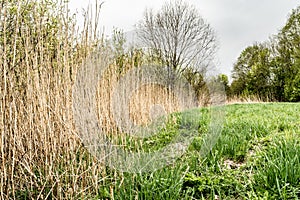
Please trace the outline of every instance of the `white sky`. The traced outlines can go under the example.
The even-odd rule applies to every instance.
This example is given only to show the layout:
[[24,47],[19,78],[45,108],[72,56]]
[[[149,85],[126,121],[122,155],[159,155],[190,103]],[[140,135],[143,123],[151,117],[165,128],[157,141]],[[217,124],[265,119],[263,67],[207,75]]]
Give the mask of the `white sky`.
[[[271,35],[276,34],[281,27],[285,24],[288,15],[292,9],[297,7],[300,3],[298,0],[185,0],[197,7],[202,17],[208,21],[216,32],[219,42],[218,63],[218,72],[226,74],[230,76],[233,64],[243,49],[257,41],[258,42],[266,41]],[[136,23],[142,19],[145,8],[152,8],[157,11],[166,0],[104,0],[100,16],[100,26],[103,27],[106,35],[110,35],[114,27],[120,28],[125,32],[133,30]],[[89,1],[70,0],[70,7],[73,12],[76,8],[80,14],[82,8],[86,7]]]

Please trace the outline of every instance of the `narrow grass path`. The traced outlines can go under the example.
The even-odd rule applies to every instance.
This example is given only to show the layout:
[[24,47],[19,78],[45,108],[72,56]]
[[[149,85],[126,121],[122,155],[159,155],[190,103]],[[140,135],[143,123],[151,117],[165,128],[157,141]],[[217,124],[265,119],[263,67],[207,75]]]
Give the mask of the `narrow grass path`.
[[[176,163],[151,173],[125,173],[108,170],[106,181],[96,198],[105,199],[300,199],[300,103],[267,103],[265,104],[232,104],[224,107],[225,115],[222,132],[216,144],[207,156],[201,156],[200,151],[210,123],[210,115],[209,108],[200,109],[202,114],[197,123],[199,134],[193,141],[184,155],[178,159]],[[175,134],[179,124],[169,123],[161,133],[144,141],[147,150],[151,149],[155,150],[168,143]],[[180,118],[180,114],[173,115]]]

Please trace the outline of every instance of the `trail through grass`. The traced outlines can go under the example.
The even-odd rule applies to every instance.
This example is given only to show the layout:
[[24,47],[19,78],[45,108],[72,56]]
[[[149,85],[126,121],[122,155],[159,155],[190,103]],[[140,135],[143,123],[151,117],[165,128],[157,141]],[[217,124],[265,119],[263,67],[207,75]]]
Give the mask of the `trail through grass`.
[[[199,136],[194,139],[188,150],[175,164],[151,173],[135,174],[117,173],[117,181],[111,182],[99,193],[99,198],[130,199],[212,199],[216,198],[221,199],[298,199],[300,195],[300,147],[299,143],[300,133],[300,104],[280,103],[270,103],[266,104],[239,104],[226,106],[226,118],[222,133],[217,143],[207,157],[201,157],[199,153],[203,142],[203,136],[207,130],[209,119],[207,115],[207,108],[202,109],[203,116],[199,121]],[[153,146],[160,146],[169,140],[170,135],[163,131],[161,137],[152,138],[153,142],[150,146],[155,149]],[[167,128],[173,131],[177,128],[171,126]],[[104,191],[109,191],[110,188],[111,193],[101,193]]]
[[[94,164],[95,160],[82,148],[76,150],[76,159],[68,162],[68,166],[62,163],[57,171],[58,175],[63,182],[48,186],[47,182],[42,183],[49,189],[44,190],[49,198],[54,198],[59,185],[67,191],[68,179],[72,179],[72,169],[78,167],[83,170],[93,169],[88,171],[87,177],[93,177],[94,182],[89,184],[89,188],[93,193],[86,192],[82,189],[73,195],[69,194],[69,198],[84,199],[186,199],[300,199],[300,104],[294,103],[268,103],[266,104],[238,104],[225,106],[224,111],[226,115],[221,134],[215,146],[205,157],[201,156],[200,151],[209,128],[210,118],[209,108],[201,108],[201,115],[193,125],[197,125],[199,134],[194,139],[183,156],[179,157],[176,162],[156,171],[141,173],[128,173],[100,165],[96,168]],[[137,150],[135,144],[140,144],[145,151],[155,151],[168,144],[177,133],[179,126],[171,120],[163,130],[155,136],[137,141],[128,138],[123,142],[128,150]],[[38,191],[28,188],[29,191],[19,190],[14,194],[16,198],[28,199],[39,195]],[[38,170],[36,176],[42,180],[46,180],[45,175]],[[171,115],[176,117],[180,120],[181,113],[176,113]],[[66,160],[68,156],[61,155],[61,160]],[[198,109],[191,112],[199,112]]]

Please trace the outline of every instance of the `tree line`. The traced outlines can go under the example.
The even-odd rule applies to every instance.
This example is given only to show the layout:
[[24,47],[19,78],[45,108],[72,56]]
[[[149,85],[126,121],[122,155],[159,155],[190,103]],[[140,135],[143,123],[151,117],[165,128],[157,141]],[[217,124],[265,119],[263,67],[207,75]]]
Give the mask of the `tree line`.
[[230,86],[230,95],[239,96],[249,96],[254,95],[263,100],[276,101],[284,101],[295,102],[300,101],[300,6],[295,9],[293,9],[289,16],[285,25],[279,30],[277,34],[273,36],[267,41],[260,43],[255,43],[252,45],[245,48],[239,56],[233,67],[232,76],[233,80]]
[[[142,40],[143,44],[147,46],[147,50],[138,49],[140,60],[146,60],[166,66],[187,79],[192,86],[199,97],[207,92],[206,84],[206,72],[213,68],[213,62],[216,49],[216,37],[213,29],[201,16],[194,7],[180,0],[164,4],[158,12],[154,13],[151,9],[145,11],[143,19],[137,24],[138,32],[138,38]],[[237,97],[249,97],[254,96],[264,101],[286,101],[293,102],[300,101],[300,35],[300,7],[292,10],[285,25],[274,35],[267,41],[259,43],[257,42],[245,48],[240,54],[237,60],[234,64],[232,72],[232,82],[230,85],[228,78],[225,74],[220,74],[210,80],[222,83],[228,98]],[[125,52],[117,50],[117,60],[124,58]],[[117,43],[125,45],[122,39],[118,41],[114,40],[113,43]],[[170,82],[174,81],[174,77],[170,76]],[[119,38],[115,34],[112,38]]]
[[[68,53],[73,56],[86,57],[86,47],[88,38],[94,38],[99,47],[107,49],[112,55],[112,61],[117,67],[120,75],[128,70],[128,66],[137,67],[146,63],[159,64],[165,66],[174,72],[185,77],[192,86],[199,97],[206,91],[206,72],[212,68],[217,45],[215,33],[212,27],[202,17],[195,7],[181,0],[166,2],[157,13],[150,9],[145,11],[143,18],[137,24],[139,38],[147,48],[147,50],[135,47],[125,51],[126,39],[121,31],[116,29],[109,44],[102,38],[82,33],[80,41],[67,42],[68,38],[60,38],[62,34],[54,34],[60,31],[73,32],[74,26],[70,15],[61,25],[57,22],[61,19],[55,15],[52,1],[47,2],[46,11],[38,10],[44,20],[40,26],[36,25],[30,12],[25,10],[35,3],[31,1],[23,6],[20,20],[15,20],[17,9],[12,3],[7,6],[12,8],[7,15],[5,27],[3,22],[0,27],[0,51],[8,56],[2,58],[1,68],[3,63],[7,64],[7,69],[11,69],[14,73],[19,90],[24,90],[24,81],[21,75],[25,67],[19,67],[21,61],[29,63],[24,56],[26,43],[31,42],[36,49],[40,45],[42,37],[44,46],[47,50],[48,59],[53,61],[51,67],[55,70],[58,60],[58,50],[70,49]],[[291,12],[286,23],[282,29],[268,41],[261,43],[256,43],[244,49],[233,66],[232,76],[233,80],[230,85],[226,75],[222,74],[215,77],[214,81],[223,83],[227,96],[249,96],[254,95],[263,100],[282,101],[300,101],[300,70],[299,66],[300,58],[299,41],[300,30],[299,26],[300,18],[300,6]],[[23,40],[22,33],[31,35],[28,41]],[[43,53],[37,56],[37,60],[47,54]],[[175,74],[170,74],[170,80],[174,79]],[[90,29],[89,24],[85,23],[86,29]]]

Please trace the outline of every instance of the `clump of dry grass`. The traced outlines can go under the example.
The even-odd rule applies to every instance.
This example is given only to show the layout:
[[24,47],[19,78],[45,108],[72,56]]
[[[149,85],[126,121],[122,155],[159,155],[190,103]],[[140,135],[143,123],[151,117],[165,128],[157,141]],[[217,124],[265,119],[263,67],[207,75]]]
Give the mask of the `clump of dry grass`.
[[77,69],[85,57],[96,43],[92,43],[89,30],[86,26],[80,37],[76,30],[76,25],[69,13],[67,4],[61,2],[57,4],[44,1],[1,1],[0,6],[0,53],[2,57],[0,61],[0,111],[0,127],[1,137],[0,144],[1,150],[0,155],[1,199],[18,199],[23,198],[36,199],[57,198],[62,199],[83,197],[87,194],[96,193],[99,182],[98,175],[102,171],[98,169],[103,167],[84,149],[75,131],[72,115],[72,87]]
[[267,101],[263,101],[260,97],[253,95],[249,96],[234,96],[227,99],[226,104],[231,104],[248,103],[258,103],[269,102]]
[[[158,84],[152,83],[148,83],[150,84],[137,85],[137,88],[128,96],[129,100],[126,104],[120,105],[129,109],[129,116],[128,120],[130,120],[136,125],[145,125],[151,122],[151,109],[158,105],[163,109],[163,114],[168,114],[182,109],[178,104],[178,100],[176,96],[169,91],[166,86]],[[97,93],[97,105],[98,117],[100,122],[100,126],[105,128],[107,132],[113,132],[118,130],[112,111],[114,105],[113,104],[114,93],[118,85],[120,80],[123,76],[123,74],[117,74],[116,72],[118,67],[115,65],[110,65],[105,71],[100,79],[98,88]],[[124,71],[130,71],[134,66],[129,67],[127,66]],[[134,79],[131,83],[127,84],[136,84]]]
[[[72,88],[76,79],[76,74],[86,58],[95,51],[111,51],[97,30],[97,23],[99,19],[99,10],[101,6],[98,1],[94,15],[89,9],[85,13],[85,22],[83,28],[79,33],[74,16],[70,14],[67,4],[62,1],[58,2],[38,1],[11,1],[1,0],[0,5],[0,53],[1,57],[0,62],[0,129],[1,134],[0,145],[0,170],[1,184],[0,193],[1,199],[45,199],[49,198],[56,199],[89,198],[98,193],[100,186],[106,182],[106,167],[97,161],[84,147],[77,133],[73,119]],[[151,119],[151,106],[158,104],[164,107],[166,114],[180,110],[176,97],[168,92],[165,87],[153,84],[143,86],[133,93],[129,102],[130,117],[135,124],[147,124]],[[134,58],[125,63],[120,74],[118,66],[111,61],[99,82],[97,93],[97,103],[99,124],[108,132],[117,132],[118,128],[115,123],[111,108],[113,91],[121,77],[129,70],[142,64],[141,60]]]

